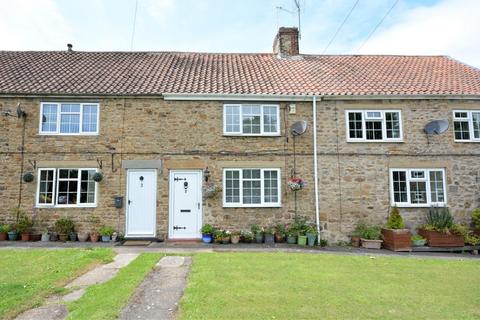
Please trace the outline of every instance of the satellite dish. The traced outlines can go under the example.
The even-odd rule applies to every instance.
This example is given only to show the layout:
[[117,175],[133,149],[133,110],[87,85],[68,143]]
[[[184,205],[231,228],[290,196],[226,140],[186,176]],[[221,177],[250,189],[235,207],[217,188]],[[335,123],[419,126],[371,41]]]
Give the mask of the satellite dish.
[[26,117],[27,113],[26,115],[26,112],[21,109],[20,104],[19,102],[17,105],[16,113],[17,111],[17,117],[19,118]]
[[445,120],[435,120],[430,122],[425,126],[424,130],[426,134],[441,134],[445,132],[448,128],[449,124],[448,120],[443,119]]
[[303,120],[304,121],[299,121],[292,124],[290,128],[292,135],[297,136],[301,135],[305,133],[307,129],[307,122]]

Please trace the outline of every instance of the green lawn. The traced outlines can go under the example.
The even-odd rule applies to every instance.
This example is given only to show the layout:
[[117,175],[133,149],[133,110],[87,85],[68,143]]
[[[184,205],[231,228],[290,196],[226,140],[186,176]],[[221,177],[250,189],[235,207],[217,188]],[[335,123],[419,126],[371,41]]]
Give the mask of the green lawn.
[[49,250],[41,249],[33,249],[23,250],[7,249],[0,251],[0,319],[11,318],[20,312],[40,304],[48,296],[56,292],[61,292],[64,285],[70,280],[89,269],[94,265],[111,261],[114,255],[113,251],[109,249],[94,249],[90,250],[80,249]]
[[323,254],[277,253],[206,253],[195,255],[189,282],[180,306],[179,319],[365,319],[467,319],[480,318],[480,260],[456,260],[422,259],[403,257],[376,257]]
[[120,270],[116,276],[105,283],[88,287],[86,293],[78,300],[68,304],[69,314],[68,319],[116,319],[121,311],[136,288],[142,282],[144,278],[154,267],[162,255],[153,253],[143,253],[128,265]]

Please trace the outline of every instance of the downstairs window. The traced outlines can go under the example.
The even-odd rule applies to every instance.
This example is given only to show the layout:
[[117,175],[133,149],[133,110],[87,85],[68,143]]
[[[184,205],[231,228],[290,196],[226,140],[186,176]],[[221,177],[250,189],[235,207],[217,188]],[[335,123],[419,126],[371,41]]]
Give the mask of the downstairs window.
[[395,206],[404,207],[413,206],[411,207],[432,206],[445,206],[446,204],[445,169],[390,169],[390,175],[391,203]]
[[78,169],[66,168],[64,169],[48,168],[38,170],[37,205],[38,206],[73,207],[91,207],[96,206],[96,198],[97,184],[93,179],[93,175],[98,171],[95,169]]
[[280,191],[280,169],[224,169],[224,178],[223,207],[277,207],[281,206]]

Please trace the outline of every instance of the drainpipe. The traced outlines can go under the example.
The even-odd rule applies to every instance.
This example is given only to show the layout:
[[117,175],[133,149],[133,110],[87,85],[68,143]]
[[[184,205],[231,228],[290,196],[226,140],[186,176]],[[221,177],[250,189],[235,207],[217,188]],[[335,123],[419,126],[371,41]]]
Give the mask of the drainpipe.
[[[320,239],[320,216],[319,209],[320,211],[319,202],[319,196],[318,173],[318,166],[317,143],[317,119],[316,96],[312,96],[312,103],[313,125],[313,145],[314,153],[313,157],[314,161],[314,178],[315,200],[315,205],[316,221],[317,233]],[[320,240],[318,244],[320,245]],[[321,100],[321,96],[320,98],[319,100]]]

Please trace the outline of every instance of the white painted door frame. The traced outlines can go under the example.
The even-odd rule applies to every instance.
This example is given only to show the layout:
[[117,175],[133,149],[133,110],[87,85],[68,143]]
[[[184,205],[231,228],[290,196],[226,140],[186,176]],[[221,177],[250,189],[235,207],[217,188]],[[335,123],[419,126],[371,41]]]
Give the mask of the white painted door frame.
[[[127,169],[126,178],[126,191],[125,208],[126,206],[125,213],[125,237],[130,238],[152,238],[156,237],[157,211],[157,169]],[[129,186],[130,180],[130,173],[134,172],[144,172],[153,173],[154,183],[154,190],[152,191],[153,195],[153,199],[151,200],[154,204],[154,215],[152,223],[152,233],[146,234],[129,234],[129,218],[131,213],[130,210],[129,200],[138,201],[138,199],[133,200],[129,198],[133,195],[131,195],[130,184]]]
[[198,186],[197,187],[197,200],[199,204],[199,207],[196,219],[197,219],[197,224],[199,230],[202,225],[203,215],[203,199],[202,195],[203,175],[203,170],[170,170],[169,175],[169,215],[168,238],[171,239],[184,239],[201,238],[201,233],[198,229],[193,236],[187,238],[180,236],[176,236],[173,229],[174,225],[174,189],[174,175],[177,173],[186,173],[190,174],[193,173],[197,175]]

